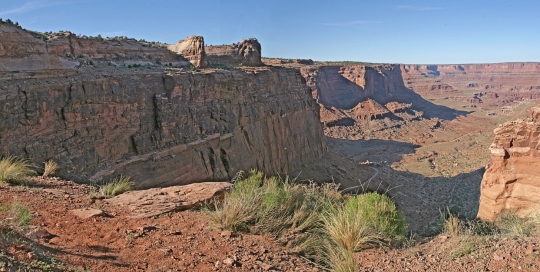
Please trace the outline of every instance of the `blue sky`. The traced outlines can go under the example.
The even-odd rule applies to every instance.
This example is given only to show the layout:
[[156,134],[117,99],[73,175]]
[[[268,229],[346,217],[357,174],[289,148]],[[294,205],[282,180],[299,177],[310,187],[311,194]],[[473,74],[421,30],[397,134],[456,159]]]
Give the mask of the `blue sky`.
[[394,63],[440,64],[449,63],[483,63],[521,61],[540,61],[540,0],[497,0],[399,1],[395,0],[345,1],[329,1],[233,0],[227,1],[221,0],[106,0],[1,0],[0,18],[16,21],[24,28],[43,32],[48,31],[69,30],[77,34],[111,36],[125,36],[167,43],[172,43],[191,35],[203,35],[207,44],[229,44],[250,37],[257,37],[262,45],[262,52],[264,57],[307,58],[318,60],[343,60]]

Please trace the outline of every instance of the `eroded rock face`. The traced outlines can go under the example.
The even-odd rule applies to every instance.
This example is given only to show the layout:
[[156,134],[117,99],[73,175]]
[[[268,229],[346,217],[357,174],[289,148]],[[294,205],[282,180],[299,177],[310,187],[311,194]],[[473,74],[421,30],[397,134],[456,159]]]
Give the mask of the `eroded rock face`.
[[201,68],[207,67],[207,58],[205,50],[204,42],[204,38],[201,36],[191,36],[183,40],[181,40],[176,44],[168,46],[168,49],[181,55],[188,59],[194,66]]
[[151,65],[157,62],[171,63],[175,66],[182,66],[189,62],[183,57],[161,47],[151,47],[131,39],[121,40],[106,40],[102,38],[80,38],[68,31],[60,33],[53,38],[44,41],[39,34],[25,30],[12,24],[0,22],[0,72],[54,70],[74,69],[80,67],[82,63],[102,61],[106,61],[115,66],[120,65],[138,64]]
[[[445,65],[402,65],[403,76],[406,86],[413,89],[423,96],[433,98],[447,98],[476,105],[482,104],[486,107],[495,107],[510,106],[516,101],[524,99],[540,99],[540,63],[530,63],[505,63],[483,64]],[[501,108],[502,113],[509,109]]]
[[[167,72],[162,69],[147,66],[132,68],[107,63],[120,59],[138,60],[185,60],[185,58],[165,48],[144,47],[140,44],[111,46],[120,41],[108,41],[80,39],[68,34],[47,42],[17,27],[0,23],[0,42],[3,54],[0,59],[0,155],[9,154],[27,158],[40,165],[46,160],[53,159],[60,165],[59,176],[79,182],[93,182],[109,179],[121,174],[129,176],[137,183],[138,188],[179,185],[196,182],[229,180],[239,170],[259,169],[270,175],[290,173],[322,157],[326,149],[322,128],[318,115],[318,107],[298,70],[283,68],[257,68],[194,72],[178,69]],[[257,58],[260,46],[252,40],[240,46],[243,59]],[[203,41],[195,37],[187,42],[195,56],[200,55]],[[65,60],[73,65],[60,65],[47,59]],[[96,64],[80,62],[76,54],[84,55],[79,59]],[[194,58],[200,64],[205,63],[201,59]],[[44,62],[24,61],[36,59]]]
[[478,217],[485,220],[491,220],[504,209],[517,211],[522,216],[528,215],[532,209],[536,209],[540,203],[540,106],[532,110],[531,118],[524,121],[514,121],[503,124],[494,130],[495,138],[490,148],[492,161],[490,167],[486,170],[481,183],[481,193]]
[[237,44],[217,46],[207,46],[206,51],[208,55],[208,60],[212,66],[248,66],[255,67],[264,65],[261,59],[261,46],[257,39],[253,38],[249,38],[241,41]]
[[311,87],[313,97],[321,106],[321,121],[323,122],[326,135],[337,138],[354,140],[376,136],[382,138],[393,137],[392,128],[400,128],[412,122],[421,121],[420,126],[427,127],[436,127],[439,119],[450,120],[465,113],[431,103],[404,85],[401,65],[376,65],[372,66],[356,65],[348,66],[305,66],[300,68],[301,73],[306,78],[307,85]]

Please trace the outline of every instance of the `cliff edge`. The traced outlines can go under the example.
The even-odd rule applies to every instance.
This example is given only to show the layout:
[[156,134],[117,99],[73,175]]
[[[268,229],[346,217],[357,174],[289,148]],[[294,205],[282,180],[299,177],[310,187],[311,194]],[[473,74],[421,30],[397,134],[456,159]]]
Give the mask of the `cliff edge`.
[[504,210],[512,210],[523,216],[527,215],[540,204],[540,107],[535,107],[529,119],[504,123],[494,130],[494,141],[490,148],[491,154],[491,164],[484,174],[481,184],[480,204],[478,217],[485,220],[493,220],[497,214]]

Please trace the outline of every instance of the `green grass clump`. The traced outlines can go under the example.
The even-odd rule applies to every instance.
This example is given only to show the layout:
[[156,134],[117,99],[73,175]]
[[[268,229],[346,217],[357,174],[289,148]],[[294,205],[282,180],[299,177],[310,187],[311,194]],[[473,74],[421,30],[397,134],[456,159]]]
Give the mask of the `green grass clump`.
[[376,193],[372,193],[351,197],[342,195],[334,184],[317,185],[313,183],[303,184],[289,178],[267,177],[260,171],[252,170],[246,178],[237,175],[235,184],[232,190],[226,194],[224,200],[215,202],[215,211],[209,212],[211,219],[222,228],[270,235],[292,247],[297,247],[304,254],[324,264],[334,271],[357,271],[357,265],[353,253],[370,245],[379,243],[389,239],[400,239],[404,237],[407,227],[402,213],[398,211],[393,203],[387,196]]
[[352,197],[345,206],[345,209],[350,209],[352,213],[357,213],[357,216],[361,218],[361,220],[367,222],[368,227],[377,234],[380,238],[404,238],[407,229],[407,225],[403,213],[398,210],[395,205],[388,196],[380,194],[376,192],[372,192]]
[[12,156],[7,156],[0,160],[0,183],[23,184],[27,182],[28,177],[37,174],[31,167],[30,163],[27,161],[22,159],[18,159]]
[[105,197],[112,197],[123,193],[129,191],[133,189],[134,184],[130,179],[130,177],[124,176],[122,175],[110,181],[100,186],[99,185],[98,195]]

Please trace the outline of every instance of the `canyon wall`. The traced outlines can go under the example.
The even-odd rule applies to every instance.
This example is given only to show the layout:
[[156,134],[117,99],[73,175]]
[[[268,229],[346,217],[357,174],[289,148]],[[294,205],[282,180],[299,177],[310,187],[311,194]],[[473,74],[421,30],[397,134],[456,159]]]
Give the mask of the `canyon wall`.
[[537,210],[540,202],[540,108],[536,107],[532,111],[531,117],[527,119],[504,123],[494,130],[494,141],[490,148],[491,154],[491,163],[484,175],[481,184],[480,206],[478,213],[478,217],[485,220],[492,220],[503,210],[517,211],[521,216],[527,216],[532,210]]
[[[81,41],[87,51],[81,62],[76,55],[83,51],[74,50],[68,57],[62,49],[69,37],[59,37],[57,41],[44,41],[17,27],[3,24],[0,33],[2,49],[0,59],[5,68],[0,73],[0,155],[13,155],[27,158],[38,165],[51,158],[60,164],[59,176],[81,182],[95,182],[108,179],[122,174],[130,176],[140,188],[185,184],[203,181],[229,180],[237,171],[257,168],[269,174],[287,174],[321,158],[327,149],[318,115],[318,106],[312,98],[310,89],[298,70],[278,67],[220,70],[208,69],[198,73],[180,69],[163,69],[160,64],[137,69],[107,64],[117,57],[114,52],[133,52],[130,45],[110,47],[110,41]],[[137,45],[138,54],[148,54],[140,58],[167,61],[187,58],[164,48],[148,48]],[[31,66],[19,65],[16,69],[6,64],[6,60],[21,64],[23,59],[57,59],[56,63],[43,61],[44,65]]]
[[446,98],[466,102],[477,105],[482,104],[486,107],[498,107],[501,112],[506,110],[499,107],[509,106],[515,102],[525,99],[540,99],[540,63],[496,63],[494,64],[436,65],[402,65],[402,71],[406,86],[425,97],[436,98]]

